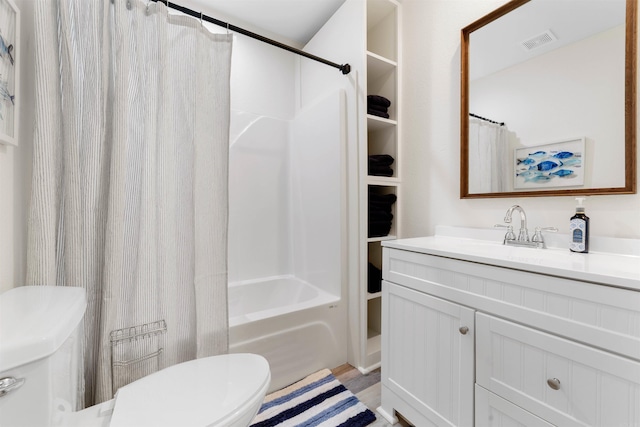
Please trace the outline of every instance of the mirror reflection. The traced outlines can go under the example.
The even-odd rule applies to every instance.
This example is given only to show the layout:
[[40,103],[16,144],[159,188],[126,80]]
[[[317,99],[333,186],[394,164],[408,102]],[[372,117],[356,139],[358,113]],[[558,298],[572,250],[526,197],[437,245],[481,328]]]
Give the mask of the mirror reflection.
[[626,165],[627,141],[625,122],[625,69],[626,0],[532,0],[519,2],[519,7],[468,32],[468,44],[462,53],[468,53],[467,84],[466,106],[466,142],[463,133],[462,139],[466,168],[462,170],[462,196],[492,195],[537,192],[565,194],[577,191],[588,195],[590,190],[613,192],[617,189],[625,190],[627,183]]

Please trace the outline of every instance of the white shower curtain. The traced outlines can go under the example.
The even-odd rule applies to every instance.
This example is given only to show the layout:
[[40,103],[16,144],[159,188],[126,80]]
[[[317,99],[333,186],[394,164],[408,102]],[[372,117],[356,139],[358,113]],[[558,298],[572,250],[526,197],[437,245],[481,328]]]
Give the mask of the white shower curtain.
[[469,192],[472,194],[508,191],[509,181],[510,179],[508,129],[504,126],[476,119],[469,118]]
[[34,141],[33,191],[30,209],[27,284],[85,287],[89,299],[85,320],[85,405],[111,399],[117,387],[160,368],[195,358],[227,352],[228,348],[227,289],[227,206],[229,106],[229,88],[232,35],[211,35],[196,18],[170,15],[163,4],[129,0],[38,0],[35,7],[36,43],[36,127]]

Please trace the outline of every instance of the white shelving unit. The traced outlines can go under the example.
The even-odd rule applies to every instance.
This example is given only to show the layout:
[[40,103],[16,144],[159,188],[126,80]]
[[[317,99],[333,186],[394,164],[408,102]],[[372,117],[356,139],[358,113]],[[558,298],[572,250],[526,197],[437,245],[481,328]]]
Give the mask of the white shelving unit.
[[[370,190],[378,194],[394,194],[399,198],[401,184],[400,121],[400,27],[401,5],[394,0],[367,0],[366,4],[367,34],[365,86],[366,89],[364,111],[367,112],[366,95],[380,95],[391,101],[391,105],[388,110],[389,119],[366,113],[366,140],[362,142],[361,153],[361,191],[362,209],[361,220],[367,227],[363,227],[366,233],[361,240],[361,319],[362,343],[360,370],[366,373],[380,366],[381,354],[381,318],[382,292],[368,293],[368,263],[381,270],[382,266],[381,241],[396,239],[400,235],[399,210],[400,203],[398,199],[392,208],[393,219],[391,229],[388,235],[381,237],[368,237],[368,197]],[[389,177],[368,175],[368,155],[388,154],[394,158],[393,175]]]

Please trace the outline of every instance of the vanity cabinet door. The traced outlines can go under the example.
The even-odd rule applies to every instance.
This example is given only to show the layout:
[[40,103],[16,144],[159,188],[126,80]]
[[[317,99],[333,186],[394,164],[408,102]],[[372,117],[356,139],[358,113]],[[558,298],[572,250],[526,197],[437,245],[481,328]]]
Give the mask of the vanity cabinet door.
[[[416,425],[444,425],[473,426],[474,348],[474,310],[389,282],[383,282],[383,330],[382,334],[383,384],[397,396],[392,409],[405,415],[416,413],[425,418],[409,420]],[[411,408],[403,408],[407,403]]]
[[640,362],[620,356],[495,317],[479,313],[476,316],[476,380],[479,385],[556,426],[640,426]]

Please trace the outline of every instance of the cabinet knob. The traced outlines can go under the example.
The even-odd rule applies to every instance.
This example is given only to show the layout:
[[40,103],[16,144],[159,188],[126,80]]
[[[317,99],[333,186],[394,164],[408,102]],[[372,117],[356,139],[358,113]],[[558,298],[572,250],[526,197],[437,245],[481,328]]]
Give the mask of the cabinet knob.
[[25,382],[25,378],[19,378],[17,379],[13,377],[5,377],[0,379],[0,398],[17,389],[21,387]]
[[463,326],[459,328],[459,332],[463,335],[465,335],[469,332],[469,328],[465,326]]
[[560,380],[556,378],[551,378],[547,380],[547,382],[548,386],[554,390],[559,390],[560,388]]

